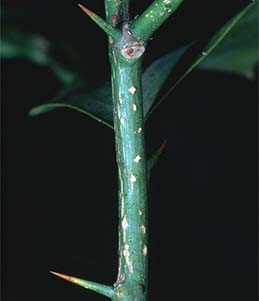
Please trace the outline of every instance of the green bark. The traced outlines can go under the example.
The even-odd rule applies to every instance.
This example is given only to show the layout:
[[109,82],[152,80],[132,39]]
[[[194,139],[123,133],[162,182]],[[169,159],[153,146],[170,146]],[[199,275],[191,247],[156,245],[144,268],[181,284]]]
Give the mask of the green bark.
[[131,31],[134,33],[135,37],[142,40],[147,41],[160,26],[176,11],[179,6],[184,0],[156,0],[143,12],[141,16],[136,19],[130,26]]
[[147,177],[144,132],[144,123],[142,97],[141,74],[141,65],[144,46],[136,43],[132,36],[127,34],[127,30],[124,29],[124,34],[120,43],[111,46],[110,53],[110,58],[112,69],[112,82],[114,109],[114,124],[116,143],[116,150],[120,189],[119,198],[119,268],[117,281],[115,285],[117,293],[116,300],[123,300],[127,301],[136,300],[147,300],[147,188]]
[[115,289],[115,294],[112,300],[121,301],[131,301],[135,300],[146,301],[148,292],[147,285],[148,258],[147,251],[147,175],[145,145],[143,108],[142,97],[142,76],[141,67],[143,54],[145,50],[145,46],[143,42],[135,39],[129,29],[129,25],[127,22],[129,14],[128,9],[129,5],[129,1],[121,1],[117,8],[109,5],[110,1],[106,1],[106,7],[110,7],[111,9],[106,10],[108,22],[116,27],[114,20],[119,20],[123,22],[122,34],[121,39],[117,43],[109,38],[109,53],[112,72],[113,112],[116,147],[116,156],[118,168],[119,182],[119,220],[118,224],[119,240],[119,264],[117,280],[114,285]]

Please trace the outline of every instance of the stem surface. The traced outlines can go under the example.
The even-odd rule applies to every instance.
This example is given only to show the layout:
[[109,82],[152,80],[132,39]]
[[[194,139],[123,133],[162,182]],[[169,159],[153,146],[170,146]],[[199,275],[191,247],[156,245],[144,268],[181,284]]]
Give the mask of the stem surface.
[[117,160],[119,181],[119,221],[118,225],[119,243],[119,264],[117,280],[115,284],[115,294],[111,300],[118,301],[147,301],[148,292],[147,271],[148,267],[147,246],[147,175],[144,130],[144,123],[142,97],[142,75],[141,71],[142,57],[145,50],[144,43],[140,41],[136,41],[129,30],[129,25],[127,22],[129,18],[129,0],[105,0],[106,16],[108,23],[115,27],[120,23],[124,22],[121,39],[117,43],[109,38],[109,54],[112,72],[113,112]]
[[179,6],[184,0],[156,0],[143,12],[144,13],[133,22],[130,27],[131,31],[134,33],[135,37],[146,41],[150,38],[157,29],[160,28],[163,23],[176,11]]
[[115,285],[119,294],[123,291],[124,299],[117,300],[147,300],[147,182],[146,161],[144,135],[144,122],[142,106],[141,65],[141,58],[135,61],[130,63],[120,55],[114,60],[115,55],[113,49],[112,76],[114,100],[114,119],[116,142],[116,148],[120,190],[119,197],[119,268],[117,281]]

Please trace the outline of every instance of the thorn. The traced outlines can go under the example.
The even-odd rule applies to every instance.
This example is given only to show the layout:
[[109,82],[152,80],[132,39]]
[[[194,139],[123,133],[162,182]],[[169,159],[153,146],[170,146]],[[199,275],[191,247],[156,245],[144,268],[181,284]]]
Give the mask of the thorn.
[[159,149],[160,154],[164,151],[167,141],[166,139],[165,139]]
[[112,287],[105,285],[104,285],[97,283],[91,281],[85,280],[71,276],[56,272],[52,271],[49,272],[54,275],[67,281],[80,286],[98,293],[111,298],[114,294],[114,290]]
[[151,170],[155,164],[158,160],[162,153],[166,145],[167,141],[168,140],[164,140],[160,147],[156,150],[152,157],[148,160],[148,166],[149,176],[150,174]]
[[121,36],[121,33],[116,29],[110,25],[103,19],[93,12],[84,6],[80,4],[77,5],[83,10],[84,14],[85,13],[104,31],[107,35],[111,37],[116,41],[118,41]]

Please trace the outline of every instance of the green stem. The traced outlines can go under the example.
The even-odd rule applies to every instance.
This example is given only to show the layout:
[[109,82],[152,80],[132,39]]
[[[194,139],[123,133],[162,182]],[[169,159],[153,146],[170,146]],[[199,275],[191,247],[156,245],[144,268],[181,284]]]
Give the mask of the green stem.
[[[157,0],[136,20],[131,23],[129,21],[129,6],[130,0],[105,0],[106,16],[106,22],[101,18],[84,6],[79,5],[82,10],[105,31],[109,38],[109,54],[112,72],[113,113],[116,147],[116,155],[119,179],[119,221],[118,225],[119,243],[119,263],[117,280],[113,288],[92,282],[57,273],[52,273],[64,279],[109,297],[114,301],[147,301],[148,297],[148,244],[147,226],[148,220],[147,196],[148,176],[145,145],[142,86],[142,73],[141,66],[147,40],[176,9],[183,0]],[[120,23],[121,29],[116,28]]]
[[[128,29],[128,24],[124,23],[122,33],[122,37],[119,43],[110,43],[109,52],[112,71],[112,82],[114,109],[114,123],[119,181],[119,221],[118,225],[119,239],[119,261],[118,276],[115,285],[116,296],[112,300],[125,301],[131,301],[136,300],[143,301],[147,301],[147,268],[148,264],[147,255],[147,183],[146,160],[144,136],[144,124],[142,99],[141,72],[142,55],[145,49],[143,43],[136,41],[131,35]],[[122,1],[117,7],[110,5],[110,1],[106,1],[106,5],[107,21],[114,25],[114,20],[125,18],[128,14],[129,1]],[[113,17],[119,13],[119,16]]]
[[138,18],[131,24],[130,29],[133,33],[136,38],[146,41],[150,38],[153,34],[176,10],[183,1],[184,0],[156,0],[145,10],[139,18]]
[[123,57],[123,45],[121,49],[113,48],[111,60],[112,66],[112,78],[114,109],[114,123],[116,142],[116,148],[118,169],[120,190],[119,197],[119,268],[117,281],[115,285],[117,293],[117,300],[133,301],[134,299],[141,301],[147,300],[147,183],[146,160],[144,136],[144,122],[142,106],[141,65],[142,58],[139,58],[130,60]]
[[[117,280],[113,287],[108,286],[55,272],[51,272],[61,278],[110,298],[114,301],[148,301],[148,242],[147,227],[148,223],[147,192],[149,172],[146,159],[142,88],[142,58],[145,51],[146,41],[176,9],[183,0],[157,0],[135,21],[129,23],[129,6],[130,0],[105,0],[106,16],[106,22],[87,8],[79,4],[79,7],[109,36],[109,54],[112,72],[113,113],[119,182],[119,221],[118,225],[119,243],[119,263]],[[153,159],[155,161],[161,151],[160,149]],[[116,28],[120,23],[121,29]]]

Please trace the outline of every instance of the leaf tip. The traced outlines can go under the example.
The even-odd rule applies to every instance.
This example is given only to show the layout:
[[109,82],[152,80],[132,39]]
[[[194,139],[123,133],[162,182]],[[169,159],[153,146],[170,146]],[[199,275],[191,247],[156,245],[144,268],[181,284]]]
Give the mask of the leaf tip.
[[35,108],[33,108],[29,110],[28,115],[29,117],[33,117],[38,115],[38,110]]
[[39,115],[43,113],[45,113],[52,110],[52,108],[51,108],[46,105],[38,105],[40,106],[33,107],[33,108],[29,110],[28,115],[30,117],[34,117]]

